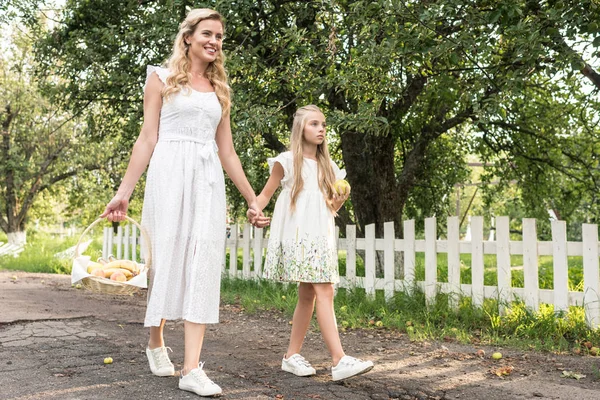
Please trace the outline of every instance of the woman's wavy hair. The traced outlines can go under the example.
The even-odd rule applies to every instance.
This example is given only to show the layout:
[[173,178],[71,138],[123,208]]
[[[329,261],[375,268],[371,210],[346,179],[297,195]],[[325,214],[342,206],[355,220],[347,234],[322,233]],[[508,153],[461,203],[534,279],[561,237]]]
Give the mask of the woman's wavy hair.
[[[322,114],[322,112],[316,105],[309,105],[301,107],[297,110],[294,116],[290,141],[290,148],[293,159],[293,184],[291,194],[290,210],[294,211],[299,193],[303,190],[304,183],[302,176],[302,168],[304,161],[303,153],[304,135],[304,129],[308,120],[308,116],[310,112],[318,112]],[[326,139],[322,143],[317,146],[316,158],[317,162],[319,187],[325,197],[328,208],[336,215],[333,203],[335,177],[331,162]]]
[[[191,63],[188,54],[189,45],[185,41],[189,36],[193,35],[199,23],[204,20],[215,20],[220,22],[225,30],[225,25],[222,17],[216,10],[204,9],[192,9],[181,24],[173,46],[173,50],[171,55],[166,64],[169,71],[165,87],[162,93],[166,100],[170,96],[181,91],[184,87],[190,89],[192,77],[190,70]],[[209,64],[205,72],[205,75],[213,85],[217,96],[222,108],[222,116],[229,116],[231,104],[231,93],[224,65],[225,57],[221,49],[220,49],[215,60]]]

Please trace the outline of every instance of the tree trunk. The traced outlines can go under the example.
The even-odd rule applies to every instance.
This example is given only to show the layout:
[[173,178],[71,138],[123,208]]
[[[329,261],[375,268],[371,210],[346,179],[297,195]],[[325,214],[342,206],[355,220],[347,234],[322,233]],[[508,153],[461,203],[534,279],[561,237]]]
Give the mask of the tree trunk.
[[[341,136],[341,143],[344,161],[347,173],[347,178],[352,188],[351,195],[357,227],[357,236],[364,237],[365,225],[375,223],[376,238],[382,238],[384,222],[393,221],[397,230],[401,225],[403,208],[399,206],[395,175],[394,158],[395,143],[392,135],[376,135],[353,132],[343,132]],[[376,276],[383,276],[383,256],[376,252]]]
[[23,230],[22,231],[18,231],[10,232],[7,233],[8,241],[9,244],[19,245],[23,245],[26,244],[26,232],[27,231]]
[[402,207],[399,207],[395,176],[394,157],[395,142],[391,135],[376,135],[353,132],[342,132],[341,137],[341,144],[348,180],[352,188],[351,195],[358,231],[364,236],[364,226],[374,222],[377,237],[383,237],[383,222],[394,221],[397,230],[401,223]]

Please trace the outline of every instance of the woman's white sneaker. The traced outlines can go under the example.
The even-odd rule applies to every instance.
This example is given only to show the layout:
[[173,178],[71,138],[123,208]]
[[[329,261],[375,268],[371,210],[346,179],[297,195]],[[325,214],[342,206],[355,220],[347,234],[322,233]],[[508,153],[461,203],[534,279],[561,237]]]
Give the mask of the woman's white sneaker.
[[168,355],[167,350],[168,349],[172,351],[170,348],[164,346],[154,349],[146,348],[146,354],[149,362],[150,368],[153,374],[159,376],[173,376],[175,373],[174,366],[171,362]]
[[332,367],[332,377],[333,381],[336,381],[345,379],[368,372],[372,369],[374,365],[372,361],[365,361],[346,355],[342,357],[336,366]]
[[310,364],[306,359],[299,354],[294,354],[286,359],[285,356],[282,360],[282,370],[294,374],[298,376],[308,376],[315,375],[316,371]]
[[221,394],[222,390],[219,386],[209,379],[203,369],[202,370],[204,363],[200,363],[197,369],[190,370],[186,376],[180,375],[179,384],[180,389],[192,392],[202,396],[213,396]]

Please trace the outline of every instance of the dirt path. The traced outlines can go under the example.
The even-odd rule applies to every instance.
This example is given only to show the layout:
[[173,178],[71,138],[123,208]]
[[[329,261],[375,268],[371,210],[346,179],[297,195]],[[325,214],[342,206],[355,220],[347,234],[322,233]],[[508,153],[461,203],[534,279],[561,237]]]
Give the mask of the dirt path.
[[[286,348],[290,327],[283,315],[272,312],[248,315],[235,306],[224,305],[221,310],[221,323],[208,329],[202,358],[210,377],[224,389],[223,399],[473,399],[499,400],[520,399],[600,399],[600,359],[576,356],[563,356],[503,349],[504,358],[500,361],[478,358],[475,347],[446,343],[411,342],[405,335],[385,330],[358,330],[342,333],[342,340],[347,353],[374,360],[376,366],[369,374],[340,383],[331,382],[327,354],[318,332],[309,332],[303,354],[317,369],[316,377],[300,378],[280,371],[280,359]],[[179,390],[176,378],[159,378],[150,375],[144,351],[148,331],[142,327],[145,299],[142,295],[125,298],[93,294],[71,288],[68,276],[0,272],[0,399],[192,399],[198,397]],[[181,366],[183,355],[183,327],[181,323],[167,323],[166,342],[173,350],[171,357],[177,368]],[[510,376],[501,378],[490,372],[501,367],[513,367]],[[560,377],[564,369],[587,376],[579,380]],[[103,365],[103,358],[113,357],[113,365]],[[484,348],[488,356],[496,349]]]

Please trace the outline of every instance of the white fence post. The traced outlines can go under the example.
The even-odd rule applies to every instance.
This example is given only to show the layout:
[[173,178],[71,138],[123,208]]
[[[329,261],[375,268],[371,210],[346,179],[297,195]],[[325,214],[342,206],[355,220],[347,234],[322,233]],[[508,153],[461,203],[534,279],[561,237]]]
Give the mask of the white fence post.
[[568,269],[567,248],[566,225],[566,221],[553,220],[551,222],[553,249],[553,267],[554,273],[553,277],[554,295],[554,311],[567,311],[569,306],[568,293]]
[[497,228],[496,237],[496,257],[497,265],[498,293],[500,302],[499,307],[500,314],[504,314],[506,310],[506,306],[512,301],[511,264],[510,247],[510,222],[509,217],[503,216],[496,218],[496,224]]
[[539,309],[539,277],[538,254],[536,220],[532,218],[523,218],[523,257],[524,279],[524,299],[526,306],[536,311]]
[[235,224],[230,226],[230,235],[229,242],[230,240],[229,253],[230,257],[229,262],[229,277],[233,278],[237,277],[237,268],[238,270],[237,261],[238,246],[239,232],[239,228],[237,224]]
[[415,227],[414,220],[408,220],[403,222],[404,230],[404,289],[409,293],[412,291],[415,283]]
[[482,306],[484,298],[484,268],[483,245],[483,217],[479,216],[475,216],[471,218],[471,263],[472,295],[472,301],[474,306]]
[[103,238],[102,257],[106,259],[109,253],[109,239],[108,241],[109,233],[109,229],[111,228],[105,227],[103,229]]
[[346,279],[349,287],[354,287],[356,284],[356,225],[346,225]]
[[449,304],[452,309],[457,309],[459,304],[459,299],[461,291],[460,251],[459,232],[459,219],[455,216],[450,216],[447,221],[447,248],[448,268],[449,298]]
[[244,226],[243,237],[242,241],[243,249],[243,266],[242,271],[244,279],[248,279],[251,275],[250,266],[251,261],[250,256],[250,246],[251,226],[248,222]]
[[435,302],[435,298],[437,286],[437,232],[436,217],[425,218],[425,297],[428,306]]
[[104,255],[104,258],[108,259],[108,256],[112,254],[113,254],[113,229],[112,227],[108,227],[104,229],[108,229],[108,240],[107,253],[105,257]]
[[[129,242],[129,244],[131,247],[131,259],[133,260],[137,260],[137,226],[133,225],[131,227],[131,238]],[[140,245],[142,245],[143,241],[141,237],[141,232],[140,234]],[[140,250],[140,260],[141,258],[142,253]],[[152,249],[148,249],[148,251],[152,251]],[[144,247],[147,244],[143,244]],[[149,245],[152,246],[152,244]]]
[[364,284],[366,293],[369,298],[375,298],[375,281],[376,273],[375,232],[375,224],[370,224],[365,226],[365,275]]
[[583,251],[584,288],[584,308],[587,322],[590,327],[594,329],[600,324],[600,294],[599,271],[598,233],[597,224],[582,224]]
[[254,278],[258,279],[262,277],[262,265],[263,253],[262,249],[263,235],[263,228],[254,227],[254,239],[253,243],[254,263]]
[[385,298],[388,300],[393,297],[395,288],[395,264],[394,266],[395,258],[395,237],[394,222],[386,222],[384,225],[384,286]]
[[115,255],[117,259],[122,259],[123,236],[123,229],[121,225],[120,224],[117,228],[117,240],[116,247],[117,247],[116,251],[116,255]]
[[124,229],[123,244],[123,253],[124,259],[130,259],[129,256],[129,248],[130,234],[130,230],[131,224],[127,224]]

